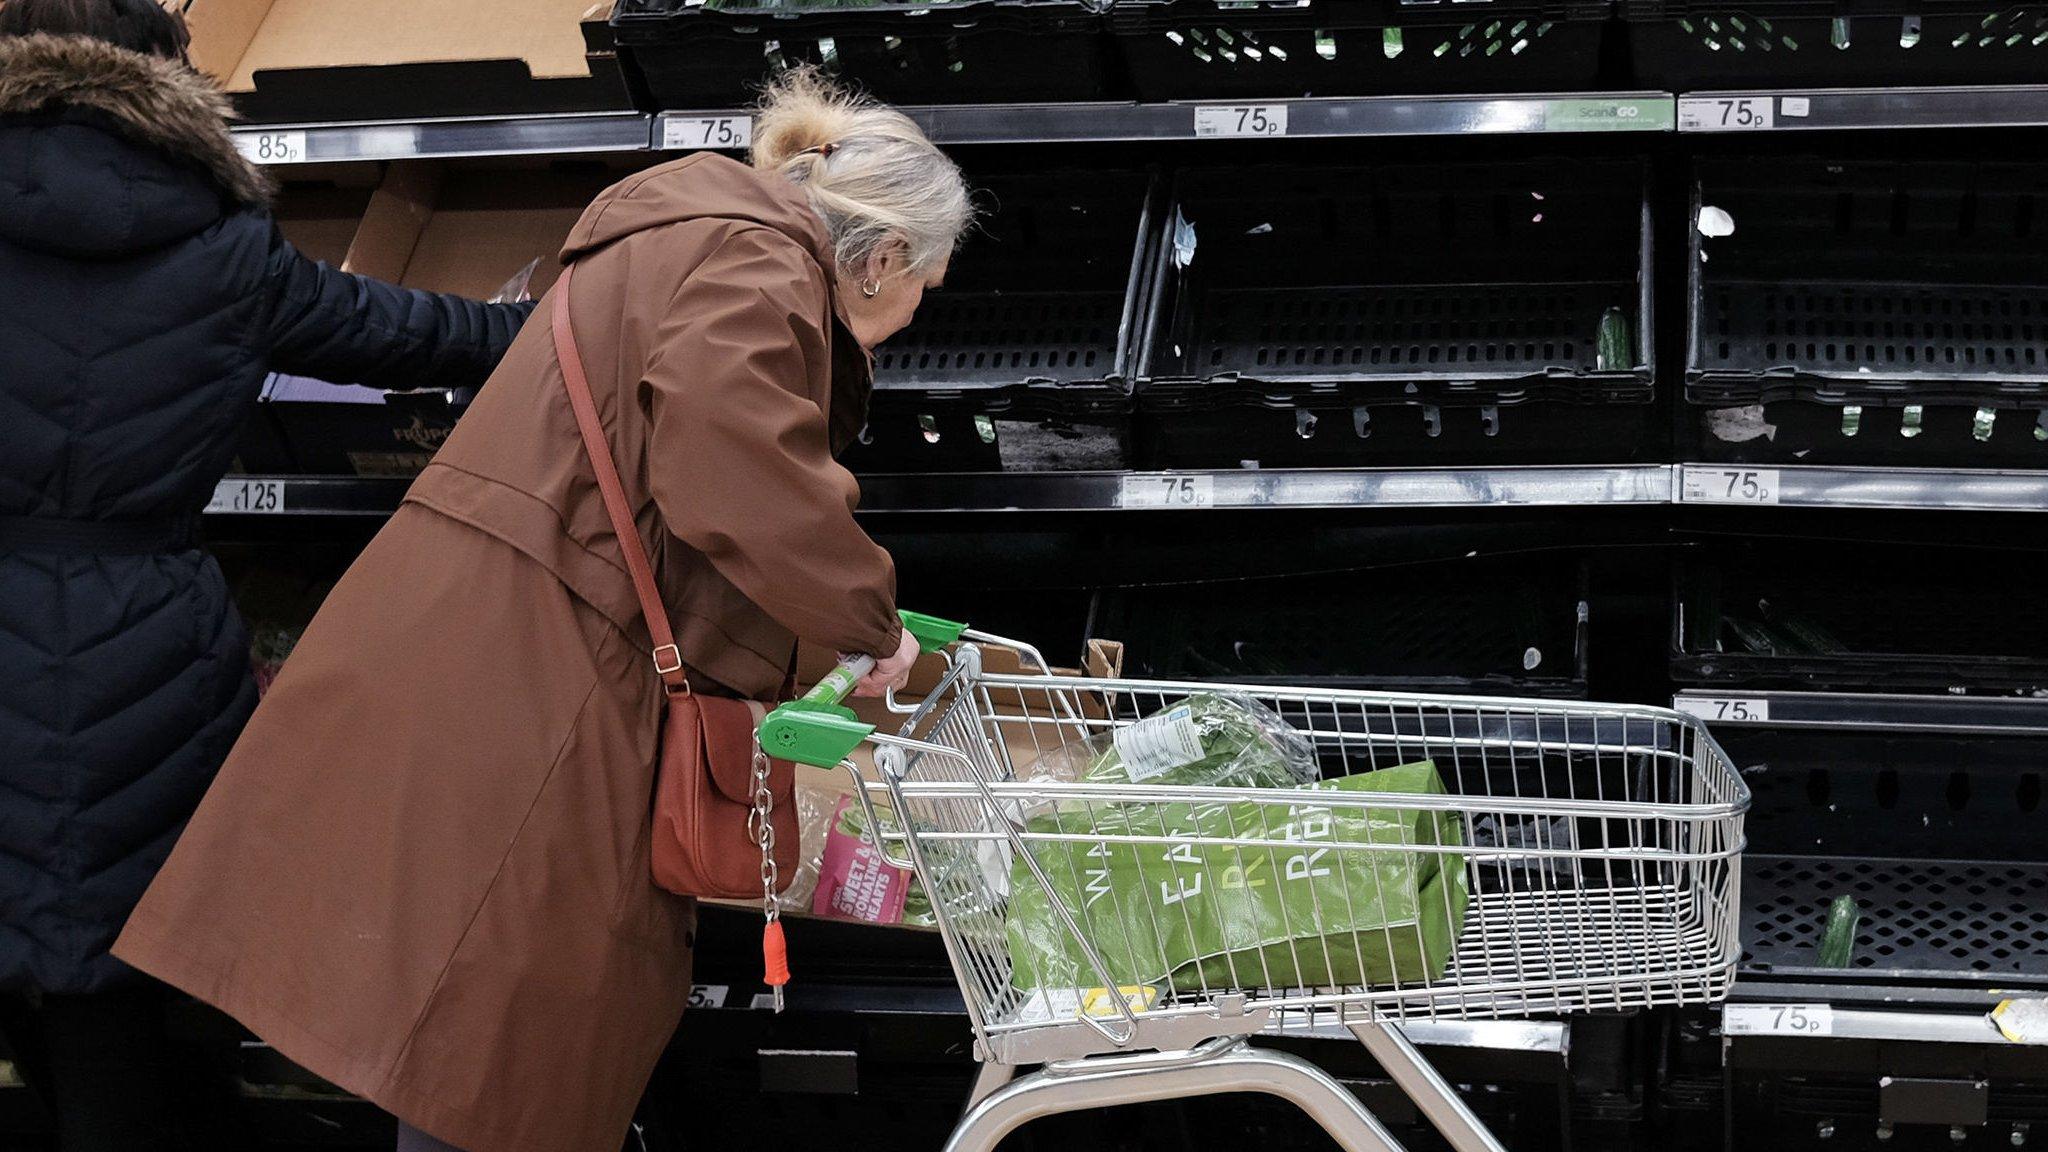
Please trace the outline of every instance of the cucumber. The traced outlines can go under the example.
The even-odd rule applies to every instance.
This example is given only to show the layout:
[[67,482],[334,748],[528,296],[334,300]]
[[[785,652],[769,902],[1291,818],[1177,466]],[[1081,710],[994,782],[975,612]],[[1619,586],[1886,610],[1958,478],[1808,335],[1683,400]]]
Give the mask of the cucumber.
[[1631,336],[1631,326],[1625,313],[1618,307],[1608,307],[1602,315],[1598,326],[1596,348],[1596,370],[1605,372],[1625,370],[1634,366],[1636,357]]
[[1860,908],[1853,898],[1845,895],[1837,898],[1830,908],[1818,958],[1819,966],[1831,968],[1846,968],[1851,964],[1860,918]]

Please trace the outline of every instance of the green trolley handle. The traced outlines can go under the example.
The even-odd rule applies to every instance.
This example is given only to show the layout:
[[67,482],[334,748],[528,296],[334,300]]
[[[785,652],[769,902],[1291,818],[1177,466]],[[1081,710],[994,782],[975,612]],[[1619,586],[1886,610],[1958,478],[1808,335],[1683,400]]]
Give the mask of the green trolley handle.
[[[862,722],[842,703],[877,663],[874,655],[849,656],[800,698],[777,708],[764,719],[758,734],[762,747],[771,757],[824,768],[835,768],[875,732],[875,726]],[[906,631],[916,639],[922,652],[938,652],[959,640],[967,625],[904,610],[899,613]]]

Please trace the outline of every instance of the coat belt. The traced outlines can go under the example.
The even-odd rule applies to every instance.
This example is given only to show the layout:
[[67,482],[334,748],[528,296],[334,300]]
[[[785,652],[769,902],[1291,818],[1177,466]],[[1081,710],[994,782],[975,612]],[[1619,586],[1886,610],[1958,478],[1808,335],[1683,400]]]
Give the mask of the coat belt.
[[180,552],[196,548],[196,517],[190,514],[163,518],[115,520],[91,520],[30,516],[0,516],[0,553],[29,553],[63,555],[154,555]]

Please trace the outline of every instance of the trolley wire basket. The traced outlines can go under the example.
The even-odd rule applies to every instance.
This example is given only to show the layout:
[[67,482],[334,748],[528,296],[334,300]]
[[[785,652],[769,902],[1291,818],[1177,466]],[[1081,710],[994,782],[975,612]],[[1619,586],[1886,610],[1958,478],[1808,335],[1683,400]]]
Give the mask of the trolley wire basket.
[[[1737,959],[1738,874],[1748,790],[1698,720],[1664,709],[1241,685],[1226,691],[1269,709],[1313,746],[1321,784],[1287,789],[1051,782],[1048,769],[1215,684],[984,673],[976,643],[952,650],[949,672],[892,735],[810,705],[771,717],[761,736],[771,753],[838,764],[863,742],[873,747],[872,771],[854,768],[878,843],[927,888],[989,1075],[951,1148],[986,1148],[1020,1122],[1057,1110],[1218,1090],[1264,1090],[1295,1100],[1348,1148],[1394,1148],[1384,1129],[1313,1066],[1241,1043],[1254,1033],[1337,1026],[1353,1030],[1460,1149],[1498,1147],[1399,1034],[1399,1022],[1706,1004],[1725,996]],[[1341,782],[1399,766],[1412,778],[1426,761],[1440,785],[1408,791],[1348,790]],[[999,1090],[1009,1068],[1030,1063],[1048,1070]],[[1204,892],[1209,925],[1195,923]]]

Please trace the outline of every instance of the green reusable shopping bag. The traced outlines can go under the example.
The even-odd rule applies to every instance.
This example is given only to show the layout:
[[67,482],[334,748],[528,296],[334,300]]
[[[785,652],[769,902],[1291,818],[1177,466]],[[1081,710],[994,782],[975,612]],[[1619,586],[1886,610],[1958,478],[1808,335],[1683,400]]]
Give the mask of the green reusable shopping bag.
[[[1413,984],[1441,977],[1462,928],[1469,892],[1462,854],[1402,850],[1402,846],[1465,844],[1459,813],[1255,802],[1076,806],[1028,820],[1025,832],[1073,837],[1029,842],[1034,856],[1050,881],[1049,892],[1019,860],[1013,866],[1007,931],[1014,986],[1020,989],[1089,989],[1103,983],[1052,909],[1057,898],[1096,945],[1114,986],[1150,985],[1175,995],[1207,990]],[[1444,789],[1432,761],[1320,782],[1313,788],[1348,793],[1442,793]],[[1225,840],[1287,841],[1287,847],[1240,847]],[[1172,844],[1129,842],[1130,837],[1172,837]]]

